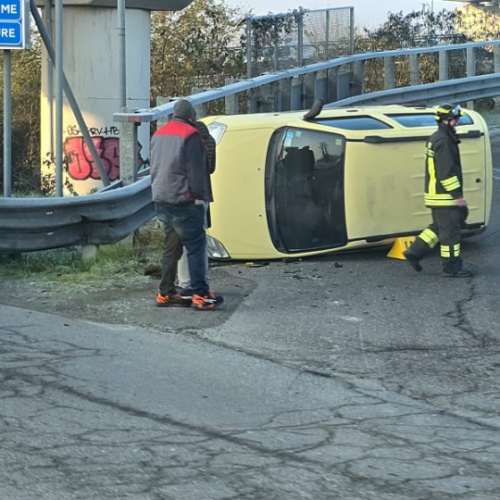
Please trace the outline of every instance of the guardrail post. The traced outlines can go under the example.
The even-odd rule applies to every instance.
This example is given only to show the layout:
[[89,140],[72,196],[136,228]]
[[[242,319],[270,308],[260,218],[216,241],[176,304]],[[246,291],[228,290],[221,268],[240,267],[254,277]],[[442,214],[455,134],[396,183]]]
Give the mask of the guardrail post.
[[[225,97],[225,111],[226,115],[237,115],[239,112],[239,103],[238,94],[233,94]],[[230,85],[237,82],[238,80],[231,78],[225,78],[225,86]]]
[[300,78],[294,77],[292,81],[291,90],[291,95],[290,104],[291,110],[298,110],[302,109],[302,83]]
[[449,55],[448,51],[439,51],[439,81],[444,81],[449,79]]
[[276,83],[273,83],[273,111],[278,112],[282,111],[282,89],[278,82],[274,82]]
[[138,159],[138,124],[135,122],[122,122],[120,129],[120,139],[119,143],[120,151],[120,179],[124,186],[134,183],[137,179]]
[[328,91],[327,84],[328,84],[326,72],[324,71],[323,71],[319,73],[316,79],[315,88],[315,97],[320,98],[322,98],[326,103],[327,101],[327,97]]
[[333,68],[327,69],[327,102],[334,102],[338,100],[338,82],[339,66]]
[[496,73],[500,73],[500,45],[495,45],[493,49],[494,59],[494,70]]
[[[476,67],[475,48],[467,48],[466,51],[467,62],[466,65],[466,73],[467,77],[471,77],[476,76]],[[470,101],[466,104],[468,109],[474,109],[474,101]]]
[[393,55],[388,57],[384,57],[384,89],[388,90],[389,89],[393,89],[396,87],[395,68],[395,63]]
[[352,89],[351,93],[353,96],[360,95],[364,94],[365,84],[364,86],[365,66],[365,61],[357,61],[353,63],[352,70],[353,79],[352,82]]
[[[165,116],[160,118],[156,121],[156,126],[158,130],[160,128],[168,122],[170,117],[169,116]],[[171,97],[164,97],[158,96],[156,102],[157,106],[158,106],[171,102]]]
[[260,112],[270,112],[274,111],[274,88],[272,84],[268,84],[261,87],[261,95]]
[[260,92],[256,92],[260,89],[253,89],[249,91],[248,92],[248,113],[257,113],[259,110],[261,95],[260,97]]
[[[197,119],[199,119],[207,116],[207,103],[203,103],[198,105],[194,105],[194,106],[196,113]],[[204,92],[207,89],[195,87],[192,87],[191,92],[192,95]]]
[[317,73],[312,73],[304,75],[304,85],[305,91],[303,97],[302,109],[310,109],[315,98],[316,86]]
[[278,82],[278,86],[280,90],[281,103],[280,106],[280,111],[291,111],[291,106],[292,78],[288,78]]
[[410,83],[412,86],[421,84],[420,83],[420,76],[419,59],[419,55],[413,53],[409,55],[410,75]]

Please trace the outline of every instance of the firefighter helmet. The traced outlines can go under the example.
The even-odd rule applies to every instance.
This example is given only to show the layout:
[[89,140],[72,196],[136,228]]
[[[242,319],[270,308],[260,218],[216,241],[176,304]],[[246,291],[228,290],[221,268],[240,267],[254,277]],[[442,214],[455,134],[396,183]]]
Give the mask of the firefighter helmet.
[[458,118],[464,115],[464,112],[459,105],[446,104],[442,104],[437,108],[435,117],[438,122],[440,122],[444,120],[448,120],[454,118]]

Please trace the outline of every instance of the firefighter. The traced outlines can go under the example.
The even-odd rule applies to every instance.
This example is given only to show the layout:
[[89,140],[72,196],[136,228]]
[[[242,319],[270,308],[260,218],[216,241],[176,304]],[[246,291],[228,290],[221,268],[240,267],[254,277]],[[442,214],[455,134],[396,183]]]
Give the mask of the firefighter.
[[435,117],[438,123],[438,130],[427,140],[425,154],[425,193],[424,200],[425,206],[431,209],[432,215],[432,223],[418,235],[413,244],[403,253],[411,266],[419,273],[422,269],[420,262],[439,242],[443,269],[443,276],[447,277],[464,278],[471,277],[473,273],[469,270],[463,268],[460,253],[461,230],[465,222],[468,210],[466,201],[463,196],[463,178],[459,147],[460,142],[455,131],[460,119],[464,113],[458,105],[444,104],[438,107]]

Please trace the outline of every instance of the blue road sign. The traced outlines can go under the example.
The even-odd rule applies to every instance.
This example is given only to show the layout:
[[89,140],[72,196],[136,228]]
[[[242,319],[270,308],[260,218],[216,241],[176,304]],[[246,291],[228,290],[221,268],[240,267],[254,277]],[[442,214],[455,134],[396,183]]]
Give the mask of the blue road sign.
[[28,5],[26,0],[0,0],[0,50],[19,49],[27,48],[29,41],[29,19],[27,19]]

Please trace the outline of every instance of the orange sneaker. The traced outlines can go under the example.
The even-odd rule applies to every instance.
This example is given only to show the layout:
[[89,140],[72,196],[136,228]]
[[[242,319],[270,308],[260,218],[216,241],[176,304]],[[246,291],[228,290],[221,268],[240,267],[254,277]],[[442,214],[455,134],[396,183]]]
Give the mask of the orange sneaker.
[[224,300],[222,296],[216,295],[214,291],[209,291],[207,295],[201,296],[203,295],[193,294],[192,301],[192,307],[201,310],[207,310],[214,309],[218,307],[222,304]]
[[160,307],[190,307],[192,302],[191,299],[184,298],[178,293],[173,293],[165,295],[158,293],[156,300],[156,305]]

